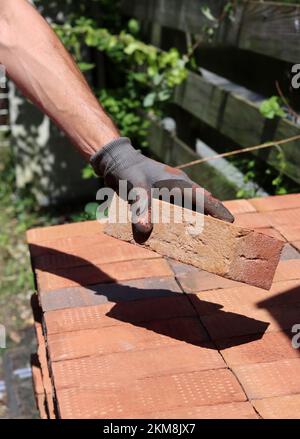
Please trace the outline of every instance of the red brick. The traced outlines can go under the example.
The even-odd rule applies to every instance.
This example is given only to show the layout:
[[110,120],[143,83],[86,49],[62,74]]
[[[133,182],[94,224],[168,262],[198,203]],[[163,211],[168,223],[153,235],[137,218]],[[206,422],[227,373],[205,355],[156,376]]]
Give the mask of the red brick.
[[173,409],[182,407],[184,408],[242,401],[246,399],[243,391],[232,373],[225,369],[176,374],[152,378],[147,378],[135,381],[125,388],[118,388],[112,383],[110,388],[92,389],[86,389],[76,388],[57,391],[57,396],[60,414],[62,418],[88,418],[129,417],[132,413],[141,414],[146,414],[150,412],[166,410],[166,407]]
[[226,338],[237,337],[250,334],[258,334],[266,332],[273,332],[285,330],[290,331],[295,322],[299,322],[300,308],[299,302],[298,304],[292,308],[286,307],[274,307],[267,310],[263,309],[256,309],[252,306],[242,306],[238,309],[233,311],[223,310],[201,317],[201,321],[209,333],[210,337],[214,340],[220,340]]
[[98,306],[84,307],[80,307],[46,312],[44,316],[47,331],[47,335],[51,334],[88,329],[95,329],[117,325],[121,325],[123,322],[134,323],[179,317],[188,317],[196,315],[195,311],[186,296],[180,294],[173,297],[166,297],[150,299],[146,299],[142,301],[134,301],[114,303],[109,303]]
[[276,361],[299,357],[299,352],[292,347],[291,333],[276,332],[272,333],[267,332],[259,339],[253,341],[253,336],[247,336],[224,340],[217,343],[218,347],[221,351],[222,355],[227,363],[230,367],[243,365]]
[[300,393],[300,382],[299,378],[300,372],[300,359],[289,359],[268,363],[264,363],[249,365],[234,367],[233,370],[246,393],[249,399],[259,399],[292,394]]
[[277,225],[277,230],[281,233],[279,234],[283,235],[286,240],[290,242],[300,240],[300,225],[298,224],[292,224],[294,225],[289,224],[287,225]]
[[[73,244],[73,239],[70,243],[70,248],[68,253],[52,249],[51,247],[46,247],[49,249],[49,253],[34,257],[33,262],[34,268],[49,271],[72,267],[76,267],[91,264],[97,265],[109,263],[133,260],[161,258],[161,256],[154,252],[142,247],[138,247],[128,243],[120,241],[107,236],[108,239],[102,243],[96,239],[89,246],[84,239],[81,239],[81,246],[76,248]],[[36,250],[32,250],[31,254],[37,251]],[[34,249],[33,245],[30,249]]]
[[267,227],[265,228],[259,228],[259,232],[264,234],[275,238],[279,240],[285,241],[285,239],[280,232],[276,229],[272,227]]
[[296,249],[300,251],[300,241],[293,241],[292,244]]
[[217,289],[232,288],[238,286],[244,287],[244,284],[224,278],[220,276],[202,270],[198,270],[197,272],[188,273],[176,276],[178,281],[185,292],[190,293],[210,290]]
[[272,227],[277,228],[280,226],[286,225],[292,228],[293,228],[299,224],[300,211],[300,207],[296,209],[289,209],[278,211],[271,212],[267,212],[260,215],[265,215],[266,217],[269,221]]
[[37,283],[39,292],[43,292],[80,285],[84,286],[100,283],[119,281],[151,277],[171,276],[172,272],[166,261],[162,259],[149,259],[143,260],[119,262],[109,264],[93,265],[87,265],[65,269],[58,269],[53,273],[40,270],[36,270]]
[[50,291],[40,296],[41,305],[44,311],[48,311],[61,309],[87,306],[100,305],[109,302],[120,302],[125,301],[140,300],[158,297],[171,297],[182,292],[177,282],[173,277],[157,278],[149,278],[127,281],[123,281],[122,283],[100,284],[93,285],[92,287],[76,287],[66,288]]
[[258,198],[253,199],[249,200],[250,203],[256,210],[261,212],[278,210],[289,209],[300,208],[300,194],[289,194],[287,195],[281,195],[268,197]]
[[230,311],[237,312],[242,311],[244,307],[248,307],[248,309],[266,308],[286,306],[292,306],[297,303],[300,303],[300,280],[292,280],[288,281],[274,283],[270,291],[267,293],[263,290],[255,287],[247,286],[231,288],[224,290],[219,289],[198,293],[190,298],[199,316],[201,316],[214,313],[221,309],[225,311]]
[[237,402],[233,403],[219,404],[214,405],[185,408],[181,408],[165,411],[151,413],[147,413],[147,416],[143,415],[137,415],[133,412],[129,417],[133,419],[137,418],[158,419],[255,419],[259,418],[252,406],[249,402]]
[[300,279],[300,262],[299,258],[294,260],[286,260],[280,261],[275,273],[274,280],[274,282],[282,281],[287,280]]
[[85,222],[81,222],[54,226],[37,228],[31,229],[27,231],[26,235],[28,243],[34,243],[38,244],[44,241],[49,241],[67,237],[70,238],[76,236],[84,236],[91,235],[93,236],[98,233],[101,233],[103,229],[103,225],[97,221],[87,221]]
[[117,352],[151,349],[172,346],[180,346],[184,343],[193,344],[197,346],[204,342],[208,341],[208,336],[197,318],[176,318],[157,321],[153,321],[139,326],[127,324],[118,325],[104,328],[69,332],[67,333],[48,335],[47,340],[48,351],[50,356],[51,361],[60,361],[94,355],[102,355]]
[[300,254],[291,244],[287,243],[286,243],[283,248],[281,255],[281,260],[287,260],[296,259],[300,259]]
[[239,199],[241,200],[232,200],[223,202],[223,203],[228,210],[234,215],[238,214],[245,213],[255,212],[256,210],[252,204],[247,200],[243,199]]
[[262,418],[267,419],[300,419],[300,394],[296,395],[291,395],[268,398],[257,400],[253,400],[252,403],[259,414]]
[[40,368],[37,357],[36,355],[32,355],[31,360],[31,366],[33,385],[34,388],[36,405],[40,416],[43,420],[48,418],[47,414],[46,405],[45,395],[43,386],[41,369]]
[[143,378],[189,372],[203,370],[225,368],[226,366],[221,356],[211,343],[207,343],[207,347],[184,344],[177,346],[165,346],[161,348],[148,350],[117,353],[107,355],[87,357],[68,361],[56,362],[52,364],[53,377],[56,390],[67,388],[80,386],[89,388],[93,387],[110,388],[113,382],[116,387],[127,387],[130,383]]
[[234,225],[240,227],[252,229],[267,228],[271,228],[272,224],[270,220],[266,215],[267,214],[257,213],[244,213],[246,214],[241,214],[235,215],[235,218]]

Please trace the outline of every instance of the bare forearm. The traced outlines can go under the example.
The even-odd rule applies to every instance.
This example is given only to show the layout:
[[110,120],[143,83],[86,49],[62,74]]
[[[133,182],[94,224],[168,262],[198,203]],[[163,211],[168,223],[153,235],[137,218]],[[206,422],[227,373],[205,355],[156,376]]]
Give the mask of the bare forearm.
[[109,142],[119,137],[119,133],[109,117],[105,113],[92,93],[83,76],[55,34],[46,22],[26,0],[0,0],[0,61],[6,68],[8,74],[26,96],[54,120],[58,126],[62,128],[82,154],[88,159],[97,150]]

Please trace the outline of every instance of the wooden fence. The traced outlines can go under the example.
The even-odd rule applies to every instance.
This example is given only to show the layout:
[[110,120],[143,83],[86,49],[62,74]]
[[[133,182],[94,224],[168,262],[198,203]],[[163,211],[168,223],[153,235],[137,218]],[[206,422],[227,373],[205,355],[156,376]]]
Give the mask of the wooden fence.
[[[250,146],[272,140],[278,140],[300,134],[300,125],[292,122],[285,118],[267,119],[260,114],[259,107],[261,100],[252,99],[250,91],[231,82],[217,75],[206,72],[202,75],[190,72],[186,81],[175,90],[174,103],[190,114],[242,147]],[[238,3],[234,21],[227,19],[222,22],[216,34],[213,44],[223,46],[232,46],[294,63],[300,62],[300,6],[268,2],[263,3],[251,1]],[[203,26],[207,21],[200,6],[209,6],[216,17],[221,15],[225,1],[219,0],[210,1],[188,0],[123,0],[122,4],[124,15],[135,17],[144,23],[152,23],[152,43],[161,47],[161,26],[199,35],[203,30]],[[300,142],[297,141],[283,147],[287,163],[283,173],[300,184]],[[263,159],[276,168],[281,169],[275,147],[264,151]],[[155,145],[153,149],[160,150],[159,146]],[[198,171],[194,168],[193,173]]]

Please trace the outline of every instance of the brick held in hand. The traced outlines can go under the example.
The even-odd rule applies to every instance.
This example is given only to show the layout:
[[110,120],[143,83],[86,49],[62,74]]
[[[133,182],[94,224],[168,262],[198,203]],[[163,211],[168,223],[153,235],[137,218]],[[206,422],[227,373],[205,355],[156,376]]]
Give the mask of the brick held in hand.
[[[138,245],[142,245],[163,255],[229,279],[235,280],[266,289],[270,289],[284,243],[277,239],[252,230],[239,227],[208,216],[204,216],[204,226],[201,233],[192,235],[187,231],[191,226],[191,222],[185,221],[176,224],[173,219],[181,215],[183,211],[181,207],[170,205],[171,213],[169,223],[162,221],[154,225],[153,232],[146,242]],[[104,226],[104,232],[116,238],[134,243],[131,224],[123,224],[109,223]],[[154,199],[152,204],[159,203],[160,213],[163,202]],[[194,216],[202,214],[194,212]],[[178,208],[180,212],[175,212]]]

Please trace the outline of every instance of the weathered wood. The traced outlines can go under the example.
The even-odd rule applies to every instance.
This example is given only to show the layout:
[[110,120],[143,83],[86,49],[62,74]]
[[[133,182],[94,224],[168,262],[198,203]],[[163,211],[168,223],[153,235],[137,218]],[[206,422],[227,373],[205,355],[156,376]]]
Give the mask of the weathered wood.
[[[206,77],[190,72],[186,81],[176,89],[174,100],[175,103],[205,123],[242,146],[250,146],[273,140],[279,140],[300,134],[300,126],[297,125],[285,119],[278,118],[271,120],[266,118],[260,113],[258,104],[250,101],[247,98],[235,91],[234,87],[229,86],[231,83],[225,79],[220,77],[220,81],[214,81]],[[300,183],[300,158],[299,141],[294,141],[282,147],[286,158],[286,166],[283,170],[284,173],[296,182]],[[278,160],[278,150],[274,147],[264,151],[263,159],[278,169],[281,169],[281,165]]]
[[[160,211],[159,222],[155,224],[150,238],[142,245],[161,254],[227,278],[266,289],[270,288],[284,243],[274,238],[248,229],[244,229],[208,216],[204,216],[199,213],[188,211],[178,206],[171,205],[157,200],[153,200],[152,211]],[[131,223],[122,224],[109,222],[104,227],[105,233],[119,239],[134,243]],[[170,210],[170,215],[166,216],[165,206]]]
[[[175,166],[195,160],[199,158],[199,155],[177,137],[172,135],[156,122],[151,121],[151,123],[148,136],[149,148],[154,155],[160,160],[173,166]],[[189,177],[202,186],[211,192],[215,194],[215,196],[223,200],[234,199],[239,189],[236,184],[228,179],[220,172],[208,163],[201,163],[203,164],[193,166],[184,170],[189,176]]]
[[[300,55],[299,37],[300,33],[300,6],[271,2],[243,1],[237,7],[234,22],[227,19],[223,20],[216,33],[214,43],[223,46],[232,46],[295,63],[299,61]],[[206,0],[202,2],[198,0],[123,0],[123,12],[127,15],[133,15],[142,20],[155,22],[170,28],[192,33],[199,34],[203,31],[203,26],[209,24],[201,9],[204,6],[208,6],[215,17],[220,17],[225,2],[221,0]]]

